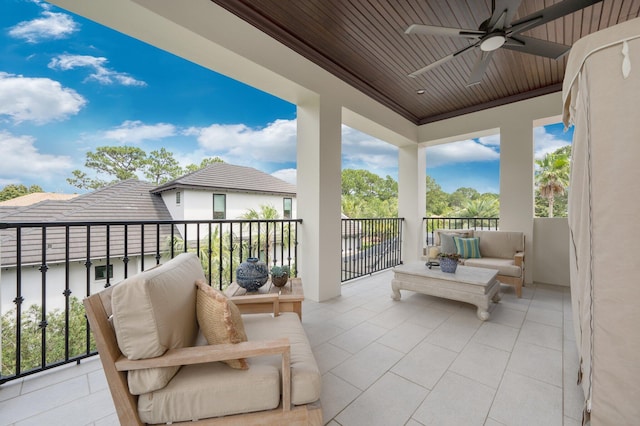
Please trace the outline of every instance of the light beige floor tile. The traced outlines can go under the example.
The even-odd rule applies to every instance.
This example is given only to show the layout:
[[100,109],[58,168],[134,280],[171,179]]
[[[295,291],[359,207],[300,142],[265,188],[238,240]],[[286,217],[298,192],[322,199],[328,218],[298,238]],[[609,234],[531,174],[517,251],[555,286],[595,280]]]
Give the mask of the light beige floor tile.
[[582,386],[577,384],[579,364],[577,349],[574,341],[564,340],[563,363],[563,399],[564,415],[577,420],[582,420],[582,412],[584,405],[584,395]]
[[512,350],[519,332],[518,329],[489,321],[485,321],[474,335],[471,340],[473,342],[479,343],[509,352]]
[[115,413],[95,421],[94,426],[121,426],[121,424],[116,414]]
[[410,304],[408,307],[406,302],[402,301],[395,301],[393,306],[381,313],[369,319],[367,322],[389,329],[393,329],[407,320],[411,315]]
[[543,347],[518,340],[516,343],[507,367],[508,370],[529,377],[560,387],[562,387],[562,375],[563,367],[561,351]]
[[501,379],[509,358],[510,353],[502,350],[496,349],[492,347],[477,343],[469,343],[460,354],[449,368],[449,371],[455,372],[462,376],[469,378],[495,389],[499,386]]
[[507,371],[499,388],[488,416],[501,423],[511,426],[561,426],[563,421],[562,404],[562,392],[561,388],[515,373]]
[[452,426],[464,425],[469,426],[477,425],[482,426],[489,410],[494,396],[495,390],[467,378],[448,372],[442,378],[413,416],[413,418],[423,425]]
[[103,370],[101,369],[91,372],[87,376],[89,383],[89,388],[91,393],[97,392],[108,388],[107,380]]
[[347,359],[352,356],[352,354],[344,350],[329,343],[324,343],[317,346],[313,347],[313,353],[319,368],[321,374],[324,374],[343,362]]
[[339,327],[346,330],[350,329],[362,323],[368,319],[376,315],[376,312],[361,308],[362,307],[356,307],[356,308],[338,315],[328,321],[328,323]]
[[399,376],[388,372],[363,393],[335,418],[342,426],[371,426],[378,425],[383,426],[402,425],[406,422],[428,394],[428,390]]
[[8,382],[0,386],[0,402],[8,400],[16,397],[20,395],[22,387],[23,381],[22,379],[17,379],[11,382]]
[[433,329],[423,327],[413,323],[405,322],[388,332],[376,341],[404,353],[408,352],[424,339]]
[[407,320],[407,322],[417,324],[427,328],[435,329],[445,321],[452,315],[452,312],[438,309],[432,306],[428,306],[423,309],[418,310],[414,312]]
[[535,306],[530,306],[528,310],[526,315],[525,320],[537,322],[542,324],[549,325],[557,327],[563,327],[563,315],[562,311],[552,310],[539,307]]
[[352,385],[331,373],[327,373],[322,376],[322,389],[320,398],[322,409],[324,423],[328,422],[360,395],[361,391]]
[[[54,408],[43,413],[15,423],[15,426],[39,426],[43,425],[52,426],[81,426],[93,421],[93,419],[105,417],[115,412],[115,408],[109,391],[106,389],[72,401],[65,404],[58,405]],[[87,407],[92,407],[88,411]]]
[[431,333],[427,337],[425,340],[430,343],[453,351],[460,352],[476,332],[476,328],[463,325],[456,321],[453,321],[449,318]]
[[29,393],[23,394],[15,398],[0,402],[0,424],[9,424],[18,422],[28,417],[41,414],[74,400],[89,395],[89,389],[86,374]]
[[407,426],[423,426],[418,422],[412,419],[411,419],[404,425]]
[[345,332],[329,340],[330,343],[347,351],[353,354],[361,350],[385,334],[388,330],[384,328],[368,322],[366,322],[356,326]]
[[313,325],[303,324],[308,339],[312,347],[320,345],[345,332],[345,330],[341,328],[334,325],[330,325],[325,323],[324,325]]
[[516,328],[520,328],[522,326],[526,313],[526,312],[519,310],[512,309],[507,307],[502,303],[498,303],[491,312],[489,322],[505,325]]
[[376,381],[401,359],[404,354],[381,344],[374,342],[338,366],[332,369],[332,373],[362,390],[367,388]]
[[422,342],[397,363],[392,369],[393,372],[428,389],[432,389],[449,367],[456,357],[458,353],[426,342]]
[[21,393],[25,394],[77,377],[97,370],[101,370],[102,366],[98,357],[94,356],[81,361],[81,364],[68,364],[64,365],[59,368],[49,370],[29,376],[25,377]]
[[496,420],[489,418],[488,417],[484,424],[484,426],[507,426],[502,423],[496,421]]
[[561,351],[563,348],[563,329],[538,323],[530,321],[525,321],[523,324],[518,337],[518,340]]

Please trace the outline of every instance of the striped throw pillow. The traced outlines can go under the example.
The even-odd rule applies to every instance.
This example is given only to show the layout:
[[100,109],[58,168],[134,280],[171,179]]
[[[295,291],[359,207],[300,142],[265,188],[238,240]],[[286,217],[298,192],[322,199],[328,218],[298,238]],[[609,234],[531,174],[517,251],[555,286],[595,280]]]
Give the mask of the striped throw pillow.
[[481,258],[481,255],[479,247],[479,238],[462,238],[454,236],[453,238],[456,246],[456,250],[459,255],[464,259],[471,258]]

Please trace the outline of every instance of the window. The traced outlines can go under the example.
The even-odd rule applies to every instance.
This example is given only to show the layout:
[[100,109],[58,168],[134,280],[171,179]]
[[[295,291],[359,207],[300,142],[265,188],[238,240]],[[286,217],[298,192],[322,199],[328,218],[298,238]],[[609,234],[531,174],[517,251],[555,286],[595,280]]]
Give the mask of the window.
[[[107,278],[107,265],[102,265],[100,266],[96,266],[95,269],[95,279],[96,281],[101,280],[106,280]],[[110,279],[113,278],[113,265],[108,265],[109,269],[108,270],[108,276]]]
[[226,194],[213,194],[213,219],[226,219]]
[[176,192],[175,197],[176,205],[180,205],[181,201],[181,192],[177,191],[179,192]]
[[284,198],[283,201],[283,218],[286,219],[291,219],[292,217],[292,199],[290,198]]

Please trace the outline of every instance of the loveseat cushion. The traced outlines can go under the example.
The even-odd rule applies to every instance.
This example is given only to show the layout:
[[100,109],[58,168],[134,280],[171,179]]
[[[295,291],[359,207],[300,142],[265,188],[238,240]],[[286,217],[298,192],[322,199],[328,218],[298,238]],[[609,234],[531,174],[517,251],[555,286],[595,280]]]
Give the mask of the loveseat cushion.
[[[164,354],[168,349],[194,345],[198,330],[195,307],[196,297],[195,281],[204,277],[199,259],[193,253],[183,253],[168,261],[162,265],[133,276],[114,286],[111,299],[113,315],[113,324],[119,347],[124,356],[132,360],[151,358]],[[132,394],[141,394],[165,387],[180,367],[167,367],[129,371],[128,376],[129,389]]]
[[462,238],[455,236],[453,238],[455,245],[457,254],[464,259],[473,258],[478,258],[482,257],[481,252],[479,246],[479,240],[477,237],[467,238]]
[[474,236],[479,237],[480,239],[480,251],[483,257],[496,258],[508,258],[512,260],[517,252],[524,252],[524,237],[522,232],[506,231],[475,231]]
[[516,266],[513,259],[490,258],[484,257],[483,258],[475,259],[472,258],[464,260],[464,265],[467,266],[487,268],[498,270],[498,274],[501,275],[516,277],[520,277],[522,273],[522,269],[518,266]]
[[151,424],[184,421],[273,409],[280,404],[280,378],[279,369],[270,365],[254,365],[248,370],[240,370],[232,369],[220,362],[183,366],[166,387],[150,393],[138,396],[138,413],[141,420],[146,423]]
[[[275,317],[268,315],[243,315],[245,328],[249,341],[265,339],[269,340],[286,337],[290,340],[291,356],[290,360],[291,370],[291,400],[293,404],[298,405],[310,403],[316,401],[320,398],[321,386],[321,375],[307,337],[297,314],[289,312]],[[281,356],[268,356],[266,357],[257,357],[249,359],[250,371],[259,365],[272,366],[279,369],[281,365]]]

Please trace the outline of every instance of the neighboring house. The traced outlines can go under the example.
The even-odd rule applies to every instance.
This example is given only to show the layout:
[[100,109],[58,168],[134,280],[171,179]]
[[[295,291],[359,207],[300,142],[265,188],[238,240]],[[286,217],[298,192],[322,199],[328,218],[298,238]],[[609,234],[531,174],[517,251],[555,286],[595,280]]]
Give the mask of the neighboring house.
[[[295,218],[295,186],[253,168],[217,163],[160,186],[134,179],[126,180],[68,200],[47,200],[24,206],[0,207],[0,222],[93,222],[237,219],[250,209],[260,210],[261,205],[271,205],[277,209],[281,218]],[[69,235],[69,277],[71,294],[81,299],[86,296],[88,287],[92,293],[100,290],[107,283],[116,283],[124,278],[124,226],[110,225],[109,257],[111,261],[107,271],[106,226],[91,227],[91,247],[86,247],[86,227],[72,228]],[[40,270],[43,244],[41,230],[33,228],[22,230],[20,258],[23,307],[42,303],[42,274]],[[62,308],[64,304],[65,278],[66,242],[63,228],[47,229],[45,247],[47,270],[46,275],[47,309]],[[155,226],[145,226],[143,254],[141,258],[141,226],[128,226],[127,231],[127,274],[131,275],[156,264],[155,252],[159,245],[164,250],[171,236],[171,226],[160,226],[158,237]],[[16,229],[0,229],[0,314],[15,307],[17,275],[17,266]],[[187,239],[191,241],[197,237],[195,227],[187,229]],[[174,226],[174,235],[184,237],[184,226]],[[201,236],[207,232],[206,227],[201,227]],[[55,295],[56,302],[48,302]],[[87,257],[91,263],[87,269]]]
[[272,205],[278,212],[281,219],[290,219],[296,217],[296,187],[273,176],[250,167],[238,166],[225,163],[214,163],[204,168],[164,184],[155,188],[151,193],[161,195],[173,218],[177,220],[186,219],[208,220],[215,219],[238,219],[250,209],[259,210],[261,205]]
[[38,203],[42,201],[50,200],[59,201],[70,200],[80,195],[78,194],[52,193],[38,192],[30,193],[25,195],[0,202],[0,207],[19,207],[32,205]]

